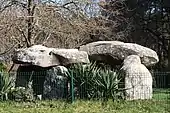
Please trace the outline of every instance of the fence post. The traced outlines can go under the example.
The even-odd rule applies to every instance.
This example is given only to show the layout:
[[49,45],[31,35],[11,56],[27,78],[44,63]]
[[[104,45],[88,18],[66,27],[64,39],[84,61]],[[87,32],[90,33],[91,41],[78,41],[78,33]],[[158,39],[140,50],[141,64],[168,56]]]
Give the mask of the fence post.
[[74,101],[74,83],[73,76],[73,72],[71,72],[71,85],[70,83],[71,87],[70,85],[71,88],[70,92],[71,90],[71,103],[75,102]]

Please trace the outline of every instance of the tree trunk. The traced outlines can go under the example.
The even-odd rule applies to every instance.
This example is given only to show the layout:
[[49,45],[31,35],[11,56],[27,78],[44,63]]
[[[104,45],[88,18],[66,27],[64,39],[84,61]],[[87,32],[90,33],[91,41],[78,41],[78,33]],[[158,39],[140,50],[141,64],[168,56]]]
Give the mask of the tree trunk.
[[33,0],[28,0],[27,8],[28,16],[28,21],[27,26],[28,24],[27,35],[27,40],[26,41],[27,47],[30,47],[31,45],[32,32],[33,26],[32,27],[33,19],[33,12],[32,8],[31,8],[33,4]]

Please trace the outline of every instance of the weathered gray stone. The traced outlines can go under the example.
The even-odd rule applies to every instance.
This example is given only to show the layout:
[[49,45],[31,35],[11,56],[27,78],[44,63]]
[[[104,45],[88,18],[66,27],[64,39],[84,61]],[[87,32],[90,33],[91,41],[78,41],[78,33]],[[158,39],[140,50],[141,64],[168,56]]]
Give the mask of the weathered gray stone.
[[29,48],[19,49],[18,49],[14,52],[13,59],[14,63],[19,64],[29,64],[38,66],[43,67],[47,67],[61,65],[66,65],[74,63],[89,63],[88,54],[86,52],[82,51],[78,51],[78,49],[62,49],[52,48],[48,48],[44,46],[39,45],[35,45]]
[[152,78],[151,74],[147,68],[142,64],[141,65],[140,57],[136,55],[131,55],[126,58],[125,58],[122,69],[125,73],[125,81],[126,97],[124,97],[128,100],[147,99],[151,99],[152,97]]
[[87,52],[90,58],[90,59],[94,60],[108,62],[106,63],[112,64],[116,64],[118,62],[119,65],[127,56],[132,55],[138,55],[141,59],[142,63],[146,66],[148,66],[156,64],[159,60],[156,52],[151,49],[147,48],[137,44],[131,43],[126,43],[118,41],[97,41],[99,42],[95,42],[91,43],[81,46],[79,50]]
[[44,83],[43,98],[48,99],[55,99],[62,98],[66,97],[67,93],[66,94],[67,90],[67,76],[66,78],[68,70],[63,66],[57,66],[55,67],[54,67],[50,69],[47,71],[47,75],[46,75]]
[[32,65],[27,65],[23,66],[19,66],[18,71],[17,69],[17,73],[16,82],[15,83],[16,87],[28,87],[28,84],[31,80],[32,82],[32,86],[34,93],[34,95],[42,95],[42,98],[47,99],[52,99],[65,98],[67,94],[67,78],[66,80],[67,72],[67,68],[66,68],[63,66],[58,66],[46,68]]
[[61,65],[65,65],[79,63],[88,63],[91,61],[89,61],[87,52],[83,51],[78,51],[78,49],[53,49],[52,52],[59,60]]
[[59,60],[56,58],[54,54],[50,54],[53,49],[54,48],[49,48],[39,45],[35,45],[29,48],[27,48],[19,49],[15,50],[13,58],[13,61],[18,64],[22,64],[25,63],[34,65],[44,67],[46,67],[58,65],[60,64]]

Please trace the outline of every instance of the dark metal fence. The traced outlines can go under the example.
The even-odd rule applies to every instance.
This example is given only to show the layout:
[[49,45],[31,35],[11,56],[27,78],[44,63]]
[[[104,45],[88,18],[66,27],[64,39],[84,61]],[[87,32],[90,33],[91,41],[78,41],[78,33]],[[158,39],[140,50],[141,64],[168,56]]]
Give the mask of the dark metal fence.
[[169,72],[155,72],[151,75],[153,75],[153,87],[156,88],[170,88],[170,83],[169,85],[170,76],[169,78],[170,74]]
[[[117,86],[115,85],[114,87],[110,85],[108,87],[108,89],[106,88],[99,83],[100,81],[96,82],[95,87],[93,83],[87,82],[94,78],[80,78],[82,79],[82,83],[80,83],[75,79],[74,75],[70,76],[66,76],[64,77],[60,75],[56,75],[44,73],[45,72],[32,74],[27,72],[23,73],[12,73],[8,74],[4,73],[1,73],[0,84],[0,93],[1,99],[4,99],[4,94],[9,94],[6,98],[14,100],[16,99],[21,100],[33,99],[37,98],[42,99],[50,99],[54,100],[59,99],[68,100],[72,102],[79,99],[84,99],[88,100],[91,99],[100,100],[110,98],[109,96],[115,96],[114,99],[124,99],[122,97],[124,93],[120,92],[125,90],[120,90],[123,86],[124,88],[124,81],[121,81]],[[169,72],[156,72],[152,73],[153,82],[152,89],[153,87],[153,92],[152,99],[161,100],[170,100],[169,96],[170,92],[169,78],[170,74]],[[110,91],[114,88],[113,92]],[[111,80],[109,84],[112,84]],[[105,84],[107,88],[107,83]],[[113,95],[109,95],[109,93],[111,94]],[[10,75],[9,77],[7,76]]]

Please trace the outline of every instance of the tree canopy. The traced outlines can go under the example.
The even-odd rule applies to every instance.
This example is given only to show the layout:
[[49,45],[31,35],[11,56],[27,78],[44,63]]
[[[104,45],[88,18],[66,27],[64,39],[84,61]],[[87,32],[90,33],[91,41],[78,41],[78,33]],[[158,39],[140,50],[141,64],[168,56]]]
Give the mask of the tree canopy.
[[1,56],[12,51],[13,48],[17,48],[28,47],[35,44],[42,44],[50,47],[73,48],[79,47],[80,45],[95,41],[102,40],[120,40],[120,41],[137,43],[155,50],[158,54],[160,59],[159,68],[163,69],[167,66],[169,45],[169,33],[170,21],[169,17],[170,13],[170,0],[0,0],[0,30]]

